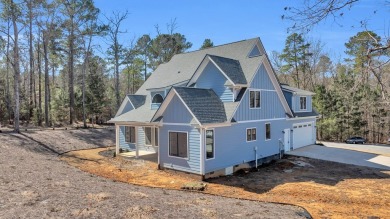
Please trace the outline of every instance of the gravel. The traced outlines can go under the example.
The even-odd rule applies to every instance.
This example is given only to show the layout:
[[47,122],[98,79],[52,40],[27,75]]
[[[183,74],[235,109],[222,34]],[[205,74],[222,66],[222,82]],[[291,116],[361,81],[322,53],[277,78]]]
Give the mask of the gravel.
[[110,129],[100,129],[98,130],[72,130],[54,131],[50,130],[21,132],[21,134],[7,133],[0,133],[0,218],[243,218],[304,218],[308,216],[305,210],[295,206],[240,200],[189,192],[141,187],[129,184],[121,183],[89,174],[70,166],[58,159],[58,154],[77,149],[84,149],[96,147],[113,146],[114,132]]

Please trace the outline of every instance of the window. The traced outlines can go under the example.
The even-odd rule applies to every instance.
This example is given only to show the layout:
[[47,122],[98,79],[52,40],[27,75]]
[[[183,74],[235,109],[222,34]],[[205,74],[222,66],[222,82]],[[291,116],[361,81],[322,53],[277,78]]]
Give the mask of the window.
[[260,108],[260,91],[250,91],[250,108]]
[[152,140],[151,137],[152,135],[151,130],[152,132],[151,127],[144,127],[145,137],[145,145],[151,145]]
[[206,159],[209,159],[214,158],[214,131],[212,130],[206,130]]
[[187,133],[177,132],[169,132],[169,155],[183,158],[187,158],[188,156],[187,148],[188,144],[187,137]]
[[156,103],[161,104],[163,102],[163,98],[160,94],[156,94],[153,96],[152,103]]
[[271,138],[271,127],[270,123],[267,123],[265,124],[266,128],[265,126],[266,134],[266,140],[270,140]]
[[256,128],[251,128],[246,130],[247,132],[247,141],[255,141],[256,139]]
[[135,143],[135,127],[127,126],[125,126],[125,142],[130,143]]
[[306,97],[300,97],[300,109],[302,110],[306,110],[307,109],[306,104]]
[[158,146],[159,144],[158,139],[158,135],[159,129],[157,128],[155,128],[155,139],[154,137],[155,142],[154,146]]

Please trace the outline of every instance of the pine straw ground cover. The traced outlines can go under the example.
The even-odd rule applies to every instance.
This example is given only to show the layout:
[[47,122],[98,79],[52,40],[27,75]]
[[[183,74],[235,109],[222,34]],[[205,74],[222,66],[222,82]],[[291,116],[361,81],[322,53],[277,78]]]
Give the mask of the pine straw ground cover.
[[[234,176],[222,177],[208,180],[206,188],[203,193],[236,198],[272,202],[291,204],[303,207],[315,218],[390,218],[390,172],[371,168],[297,157],[287,157],[287,158],[260,168],[255,172],[241,173]],[[79,168],[84,171],[115,180],[145,186],[180,190],[184,184],[200,182],[187,174],[178,174],[172,171],[157,170],[157,164],[153,162],[139,159],[109,158],[102,156],[98,153],[106,149],[99,149],[75,151],[63,155],[61,159],[65,160],[71,165]]]

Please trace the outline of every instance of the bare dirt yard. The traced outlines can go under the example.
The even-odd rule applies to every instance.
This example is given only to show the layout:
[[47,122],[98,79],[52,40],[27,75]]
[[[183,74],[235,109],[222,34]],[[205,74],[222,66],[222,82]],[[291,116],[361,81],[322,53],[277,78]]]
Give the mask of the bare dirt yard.
[[[68,151],[101,147],[114,144],[114,131],[109,129],[90,129],[88,130],[61,130],[25,131],[20,134],[16,134],[4,131],[0,135],[0,218],[304,218],[309,216],[304,209],[294,206],[243,200],[199,193],[147,187],[118,182],[128,180],[132,177],[126,178],[117,172],[127,172],[117,166],[130,165],[120,160],[114,160],[113,164],[110,159],[99,157],[91,159],[87,158],[72,158],[78,161],[79,166],[102,168],[102,174],[111,169],[119,177],[104,178],[88,173],[69,165],[58,157],[59,153],[70,159]],[[172,178],[167,182],[175,184],[176,176],[171,175],[164,178]],[[135,161],[140,167],[147,163],[139,161]],[[149,181],[163,181],[158,178],[150,178]],[[91,152],[88,154],[95,154],[96,150],[80,150]],[[157,175],[153,177],[161,177]]]
[[[260,168],[254,172],[242,172],[233,176],[222,177],[208,180],[204,193],[228,197],[253,200],[291,204],[304,207],[315,218],[390,218],[390,172],[377,169],[306,158],[291,156]],[[147,186],[180,190],[184,184],[199,182],[185,174],[178,174],[172,171],[165,171],[157,170],[157,163],[146,160],[115,158],[107,158],[100,155],[105,149],[93,149],[89,150],[75,151],[65,154],[62,158],[70,164],[90,173],[128,183]]]

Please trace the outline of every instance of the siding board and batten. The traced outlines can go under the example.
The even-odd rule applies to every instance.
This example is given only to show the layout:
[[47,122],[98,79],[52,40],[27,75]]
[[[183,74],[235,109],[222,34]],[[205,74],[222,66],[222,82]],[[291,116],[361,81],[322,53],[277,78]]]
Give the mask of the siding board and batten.
[[199,77],[196,83],[196,88],[200,88],[213,89],[215,93],[219,96],[223,103],[224,102],[232,102],[233,100],[233,93],[232,89],[224,85],[228,81],[227,79],[219,70],[213,63],[209,62],[202,73]]

